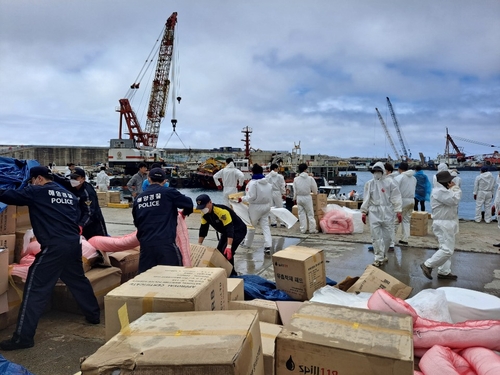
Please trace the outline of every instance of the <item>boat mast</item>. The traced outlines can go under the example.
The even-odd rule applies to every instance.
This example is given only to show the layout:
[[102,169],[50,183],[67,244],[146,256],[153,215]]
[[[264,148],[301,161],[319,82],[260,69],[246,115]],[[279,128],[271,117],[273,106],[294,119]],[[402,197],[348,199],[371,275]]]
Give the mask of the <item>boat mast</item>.
[[250,135],[252,132],[252,128],[251,128],[247,126],[241,131],[245,135],[243,139],[241,140],[244,142],[245,146],[245,158],[249,160],[249,166],[251,167],[250,147]]

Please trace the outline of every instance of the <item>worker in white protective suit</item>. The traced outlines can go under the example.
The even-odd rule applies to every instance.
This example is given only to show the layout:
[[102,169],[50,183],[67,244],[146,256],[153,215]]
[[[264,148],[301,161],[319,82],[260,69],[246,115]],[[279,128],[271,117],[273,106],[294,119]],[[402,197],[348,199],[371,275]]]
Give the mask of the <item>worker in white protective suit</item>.
[[314,215],[313,203],[311,193],[318,194],[318,188],[316,182],[313,177],[310,176],[307,171],[307,164],[304,163],[299,165],[299,170],[300,174],[294,178],[293,184],[294,200],[296,203],[298,208],[299,224],[301,233],[306,233],[308,229],[311,234],[317,233],[316,227],[316,223]]
[[461,189],[454,184],[452,175],[447,171],[441,171],[436,176],[438,185],[433,188],[431,195],[432,218],[433,220],[432,229],[438,240],[439,244],[439,248],[433,256],[420,265],[424,274],[428,279],[432,279],[432,270],[438,266],[438,279],[457,280],[457,276],[451,273],[451,258],[454,252],[455,244],[455,237],[458,232],[457,207],[462,195]]
[[477,223],[481,222],[482,218],[482,212],[484,209],[484,220],[486,223],[490,223],[492,219],[491,210],[491,205],[493,197],[494,188],[495,180],[492,174],[488,171],[488,167],[484,166],[481,169],[481,173],[477,176],[475,180],[473,193],[474,195],[474,200],[476,200],[475,219]]
[[374,178],[366,182],[364,188],[363,203],[361,207],[362,215],[362,221],[366,224],[367,213],[369,215],[370,227],[374,251],[374,260],[373,265],[379,267],[388,261],[387,252],[390,244],[395,212],[399,223],[402,219],[401,213],[402,209],[402,204],[401,195],[395,182],[392,178],[384,176],[385,168],[383,162],[376,162],[371,171]]
[[104,167],[104,166],[100,168],[100,172],[96,175],[96,184],[100,192],[106,192],[108,191],[108,187],[110,183],[110,178],[106,173],[105,171],[106,167]]
[[270,254],[272,243],[272,238],[269,223],[269,215],[272,204],[272,185],[264,178],[263,169],[260,165],[254,164],[252,168],[252,180],[246,185],[245,196],[238,199],[238,202],[248,203],[249,207],[249,215],[253,228],[249,228],[245,241],[244,246],[251,247],[257,225],[260,225],[264,238],[264,251],[266,254]]
[[[244,180],[244,174],[240,170],[235,167],[234,162],[232,158],[228,158],[226,161],[226,167],[220,170],[212,176],[213,177],[215,184],[219,190],[223,190],[224,200],[223,204],[230,208],[229,195],[232,194],[237,193],[239,187],[243,186]],[[220,178],[222,181],[222,186],[219,180]]]
[[408,245],[408,240],[410,236],[410,228],[411,218],[414,206],[414,195],[417,181],[414,175],[414,171],[409,169],[408,163],[404,162],[401,162],[398,167],[399,175],[395,177],[395,182],[397,183],[402,199],[402,220],[401,224],[402,233],[402,237],[399,243],[404,245]]
[[[437,173],[438,173],[442,171],[449,171],[449,168],[447,163],[442,162],[438,165],[437,169]],[[437,183],[436,175],[434,175],[433,178],[433,182],[432,186],[433,188],[437,186],[438,186],[438,181]]]
[[[390,252],[394,251],[394,248],[396,240],[396,234],[397,226],[399,223],[395,213],[394,211],[393,224],[391,231],[391,240],[390,245],[388,251]],[[388,162],[387,161],[384,165],[385,171],[385,175],[384,177],[392,179],[399,175],[398,171],[394,171],[394,168],[392,164]]]
[[[278,172],[279,168],[278,164],[273,163],[270,168],[271,172],[265,176],[266,180],[272,185],[272,197],[273,201],[272,203],[273,207],[279,208],[283,208],[283,202],[286,193],[285,186],[285,181],[283,176]],[[285,223],[279,221],[274,214],[270,213],[271,227],[277,227],[279,223],[281,227],[286,227]]]
[[[499,169],[498,175],[496,179],[497,187],[496,196],[494,202],[496,216],[498,224],[498,228],[500,229],[500,171]],[[499,243],[492,245],[500,248],[500,242]]]

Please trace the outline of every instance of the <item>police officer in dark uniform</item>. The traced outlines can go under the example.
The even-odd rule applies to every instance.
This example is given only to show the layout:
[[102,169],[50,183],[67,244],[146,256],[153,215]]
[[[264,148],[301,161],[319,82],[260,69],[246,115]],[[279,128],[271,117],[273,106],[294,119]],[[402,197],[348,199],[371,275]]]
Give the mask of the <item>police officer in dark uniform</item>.
[[212,226],[217,232],[221,234],[217,248],[226,258],[233,265],[232,276],[237,275],[234,266],[234,255],[240,243],[244,240],[247,233],[247,227],[243,221],[236,214],[232,209],[224,205],[214,204],[208,195],[202,194],[196,198],[197,207],[202,213],[198,244],[202,244],[208,233],[209,226]]
[[81,228],[82,226],[82,235],[88,240],[95,236],[106,236],[108,235],[103,215],[100,207],[98,201],[97,193],[92,185],[86,181],[85,171],[80,168],[75,168],[73,172],[69,175],[70,180],[56,176],[55,181],[65,187],[70,191],[77,196],[80,210],[80,217],[78,223]]
[[132,212],[134,224],[137,228],[137,237],[140,243],[140,254],[138,274],[158,265],[183,266],[180,250],[175,242],[176,238],[178,209],[182,209],[185,217],[193,212],[193,203],[191,199],[173,188],[165,187],[166,175],[162,168],[152,168],[149,173],[148,177],[150,184],[145,191],[139,194],[134,201]]
[[77,198],[72,194],[54,182],[52,173],[47,167],[37,166],[30,169],[30,185],[21,190],[0,190],[0,202],[8,204],[29,207],[29,213],[34,233],[40,245],[41,249],[29,269],[25,285],[22,303],[20,307],[16,329],[11,339],[0,342],[0,350],[11,350],[33,347],[35,333],[39,319],[44,311],[46,303],[50,300],[53,289],[59,277],[70,290],[89,323],[96,324],[100,323],[100,309],[89,280],[85,277],[82,262],[82,250],[78,222],[79,215]]

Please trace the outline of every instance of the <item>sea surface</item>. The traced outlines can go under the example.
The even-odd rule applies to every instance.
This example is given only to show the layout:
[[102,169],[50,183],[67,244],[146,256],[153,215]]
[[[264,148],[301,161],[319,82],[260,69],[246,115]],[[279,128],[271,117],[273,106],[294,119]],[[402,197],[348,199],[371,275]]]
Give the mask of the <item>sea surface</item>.
[[[460,171],[459,177],[461,178],[462,199],[459,205],[459,218],[467,220],[473,220],[475,215],[475,203],[473,196],[474,181],[479,172],[473,171]],[[197,196],[204,193],[209,195],[214,203],[223,203],[223,196],[222,191],[215,190],[195,189],[179,189],[179,191],[195,200]],[[372,178],[372,174],[369,172],[356,172],[358,176],[357,183],[356,185],[343,185],[340,193],[344,193],[347,195],[352,189],[356,190],[359,194],[363,194],[363,188],[365,183]],[[427,170],[423,172],[429,177],[432,185],[432,177],[437,173],[434,171],[429,171]],[[432,212],[430,202],[426,202],[426,211]],[[495,178],[495,180],[499,172],[492,172]]]

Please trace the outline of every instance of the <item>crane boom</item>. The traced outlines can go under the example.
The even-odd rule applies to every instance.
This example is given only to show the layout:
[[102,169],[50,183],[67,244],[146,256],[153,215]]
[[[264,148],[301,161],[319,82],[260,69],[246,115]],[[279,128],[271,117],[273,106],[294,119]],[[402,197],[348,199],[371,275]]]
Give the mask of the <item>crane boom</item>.
[[156,147],[162,118],[165,117],[166,108],[170,86],[169,75],[174,43],[174,29],[177,22],[177,12],[174,12],[167,20],[164,33],[160,47],[154,80],[152,85],[145,132],[147,134],[149,147]]
[[395,114],[391,103],[389,97],[386,97],[388,105],[393,121],[398,137],[402,150],[403,153],[406,158],[408,158],[408,152],[405,145]]
[[[120,123],[119,138],[121,139],[123,117],[125,119],[129,133],[129,138],[134,140],[135,146],[139,148],[142,146],[153,148],[157,146],[159,131],[162,119],[165,115],[170,85],[169,76],[171,62],[172,58],[174,41],[174,29],[177,22],[177,12],[175,12],[167,19],[161,43],[159,49],[159,53],[156,68],[155,76],[153,80],[147,115],[145,130],[143,132],[138,119],[128,99],[119,99],[120,107]],[[135,83],[131,85],[131,90],[139,89],[139,83]]]
[[391,137],[387,127],[378,109],[379,108],[375,108],[379,119],[382,126],[385,132],[387,138],[394,152],[396,158],[397,160],[400,156]]

